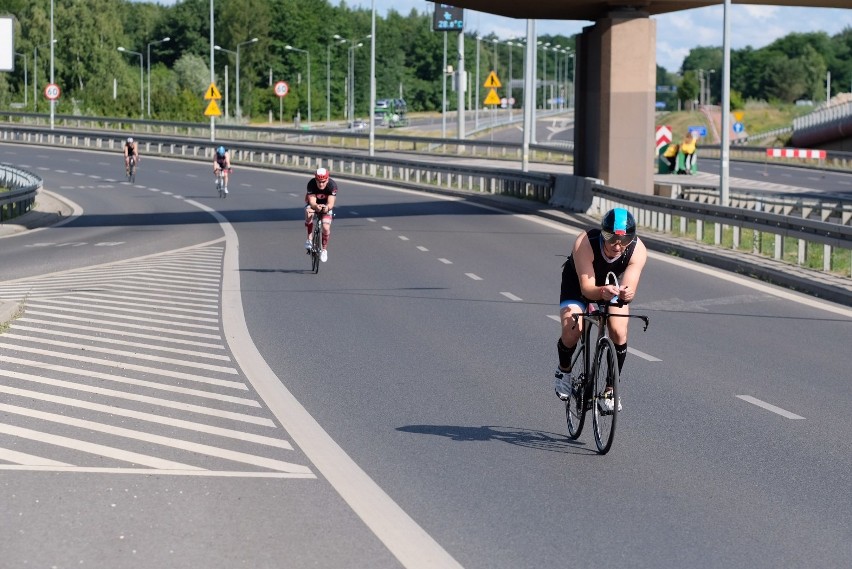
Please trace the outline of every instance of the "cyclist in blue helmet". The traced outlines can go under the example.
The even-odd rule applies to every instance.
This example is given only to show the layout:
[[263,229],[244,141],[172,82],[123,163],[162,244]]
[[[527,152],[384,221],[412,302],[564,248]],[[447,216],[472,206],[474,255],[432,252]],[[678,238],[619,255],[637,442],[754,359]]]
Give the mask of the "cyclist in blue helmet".
[[224,175],[224,191],[226,195],[228,192],[228,182],[231,169],[230,156],[229,151],[223,146],[221,145],[216,148],[214,156],[214,177],[218,174],[219,170],[222,170]]
[[[629,314],[629,304],[634,298],[647,257],[646,247],[636,234],[636,224],[632,214],[623,208],[615,208],[605,213],[600,227],[587,230],[576,239],[571,254],[563,266],[560,299],[561,336],[557,343],[559,363],[555,373],[555,390],[560,399],[567,401],[571,383],[571,359],[580,336],[580,326],[574,320],[572,315],[582,313],[588,303],[597,301],[618,302],[618,306],[611,306],[609,312],[616,314]],[[628,318],[610,318],[608,322],[610,337],[615,345],[619,371],[622,369],[627,352]],[[618,287],[607,283],[608,273],[613,273],[618,282]],[[611,411],[615,404],[611,399],[602,399],[602,405],[607,405]],[[616,403],[621,411],[621,401]]]

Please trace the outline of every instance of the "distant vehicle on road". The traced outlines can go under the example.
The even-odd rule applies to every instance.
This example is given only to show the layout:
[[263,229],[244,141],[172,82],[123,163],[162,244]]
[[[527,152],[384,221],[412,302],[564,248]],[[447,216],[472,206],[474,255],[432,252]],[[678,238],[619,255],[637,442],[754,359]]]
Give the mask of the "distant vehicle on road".
[[364,120],[360,119],[356,119],[349,124],[349,128],[352,130],[362,130],[367,128],[368,124]]

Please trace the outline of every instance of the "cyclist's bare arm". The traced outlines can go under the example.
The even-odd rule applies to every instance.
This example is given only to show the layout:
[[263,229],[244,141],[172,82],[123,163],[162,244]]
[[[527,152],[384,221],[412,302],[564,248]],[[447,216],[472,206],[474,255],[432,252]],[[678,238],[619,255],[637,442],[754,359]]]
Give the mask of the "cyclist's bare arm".
[[637,238],[637,241],[629,263],[619,283],[619,297],[623,303],[627,303],[631,302],[635,295],[639,282],[641,274],[647,259],[647,250],[643,242]]
[[325,211],[330,211],[334,207],[336,199],[336,196],[332,195],[330,195],[327,200],[327,210]]

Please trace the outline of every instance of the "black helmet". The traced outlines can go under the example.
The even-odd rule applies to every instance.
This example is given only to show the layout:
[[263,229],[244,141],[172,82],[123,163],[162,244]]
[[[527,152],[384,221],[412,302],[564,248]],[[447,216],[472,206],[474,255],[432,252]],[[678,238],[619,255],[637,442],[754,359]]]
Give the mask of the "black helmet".
[[610,241],[618,236],[622,242],[626,243],[630,241],[635,237],[636,231],[636,226],[634,218],[630,212],[623,208],[615,208],[608,211],[604,216],[601,225],[601,229],[602,235],[605,241]]

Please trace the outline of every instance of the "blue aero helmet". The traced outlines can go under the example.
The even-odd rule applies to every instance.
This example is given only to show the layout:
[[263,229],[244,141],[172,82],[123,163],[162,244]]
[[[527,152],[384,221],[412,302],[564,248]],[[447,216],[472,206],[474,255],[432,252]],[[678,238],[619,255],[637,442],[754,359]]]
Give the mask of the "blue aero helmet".
[[604,215],[601,225],[601,234],[604,240],[608,242],[618,241],[625,245],[630,243],[635,237],[636,231],[636,226],[634,218],[630,212],[623,208],[615,208],[610,210]]
[[225,147],[223,146],[219,146],[216,150],[217,155],[222,156],[224,156],[226,151]]

